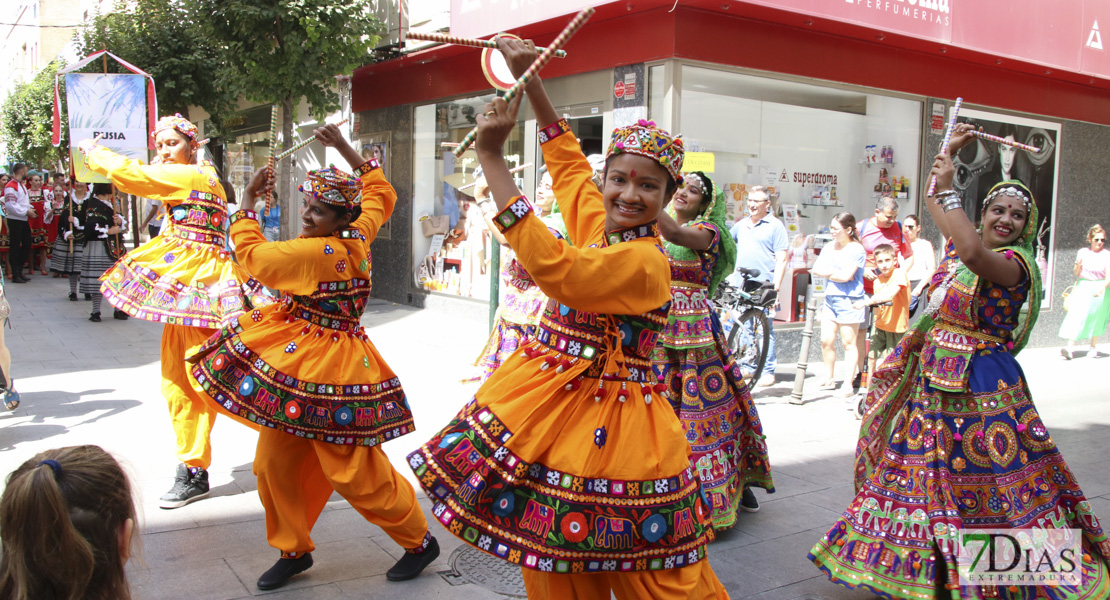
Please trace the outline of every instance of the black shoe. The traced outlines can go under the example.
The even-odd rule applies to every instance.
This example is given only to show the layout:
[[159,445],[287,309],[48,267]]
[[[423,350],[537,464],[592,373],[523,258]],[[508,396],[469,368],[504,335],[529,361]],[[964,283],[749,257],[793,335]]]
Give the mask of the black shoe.
[[93,322],[101,322],[101,313],[97,312],[92,312],[90,316],[89,320]]
[[862,372],[857,372],[854,377],[852,381],[852,389],[860,389],[862,382]]
[[271,590],[284,586],[290,578],[309,569],[313,564],[311,553],[307,552],[296,558],[281,558],[257,580],[257,586],[259,590]]
[[15,283],[26,283],[29,281],[28,280],[22,277],[13,277],[12,281]]
[[84,295],[84,299],[87,301],[91,301],[92,299],[92,294],[89,293],[85,293]]
[[759,511],[760,507],[754,493],[750,487],[745,487],[743,491],[742,498],[740,505],[740,510],[744,512],[754,513]]
[[69,301],[77,301],[78,299],[77,294],[75,293],[70,293],[68,297]]
[[125,312],[117,309],[114,312],[113,318],[119,320],[129,320],[129,315]]
[[440,549],[437,541],[433,536],[428,546],[420,553],[406,553],[386,574],[388,581],[403,581],[415,578],[432,562],[440,555]]
[[182,507],[194,501],[208,497],[209,493],[208,475],[206,470],[198,468],[195,472],[191,472],[189,467],[183,464],[178,464],[174,485],[171,490],[160,498],[160,507],[164,509],[172,509]]

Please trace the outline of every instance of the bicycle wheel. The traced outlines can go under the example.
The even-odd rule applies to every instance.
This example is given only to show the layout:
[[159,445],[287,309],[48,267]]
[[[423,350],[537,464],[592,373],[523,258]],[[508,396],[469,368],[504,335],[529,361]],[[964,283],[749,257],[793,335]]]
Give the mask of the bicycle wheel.
[[770,328],[766,315],[762,309],[753,307],[746,310],[734,324],[727,340],[730,356],[740,365],[742,372],[749,373],[753,384],[759,380],[766,362],[770,341]]

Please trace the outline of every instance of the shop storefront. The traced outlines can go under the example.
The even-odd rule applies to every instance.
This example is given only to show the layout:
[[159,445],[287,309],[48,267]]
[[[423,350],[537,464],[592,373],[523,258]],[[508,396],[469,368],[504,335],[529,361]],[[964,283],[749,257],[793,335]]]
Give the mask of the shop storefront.
[[[918,25],[911,16],[862,12],[845,19],[767,8],[768,2],[730,2],[701,6],[645,6],[629,12],[604,5],[568,45],[568,58],[550,62],[543,73],[550,97],[590,151],[600,151],[613,127],[645,116],[681,133],[700,166],[728,191],[731,219],[744,217],[746,191],[756,184],[773,188],[774,208],[791,233],[790,269],[777,318],[782,325],[799,320],[809,266],[834,213],[848,210],[861,220],[872,216],[879,195],[897,198],[900,218],[922,211],[920,193],[955,96],[965,97],[963,112],[994,133],[1037,141],[1044,153],[1007,159],[994,145],[978,144],[960,157],[960,183],[973,196],[1009,165],[1034,179],[1045,227],[1041,264],[1046,273],[1046,307],[1054,314],[1052,295],[1068,285],[1053,256],[1062,238],[1070,255],[1089,219],[1110,221],[1110,208],[1093,207],[1082,214],[1056,210],[1061,197],[1079,203],[1097,172],[1063,174],[1059,166],[1070,153],[1092,152],[1110,123],[1110,77],[1082,72],[1054,72],[1026,62],[1036,57],[989,56],[985,44],[949,45],[965,3],[918,13]],[[403,157],[391,175],[403,197],[394,216],[394,239],[379,243],[388,254],[406,256],[404,263],[378,264],[375,288],[387,299],[424,306],[452,298],[483,306],[490,294],[490,245],[488,232],[464,217],[472,212],[474,155],[454,159],[449,149],[467,132],[494,91],[483,78],[476,50],[442,45],[393,61],[365,66],[354,74],[353,107],[365,121],[384,122],[386,115],[408,114],[391,135],[410,140],[411,158]],[[518,127],[506,149],[522,190],[531,195],[542,160],[535,137],[537,124],[524,104]],[[559,18],[518,25],[514,32],[546,44],[567,20]],[[943,48],[927,35],[947,35]],[[926,234],[941,240],[926,221]],[[460,29],[459,35],[488,35]]]

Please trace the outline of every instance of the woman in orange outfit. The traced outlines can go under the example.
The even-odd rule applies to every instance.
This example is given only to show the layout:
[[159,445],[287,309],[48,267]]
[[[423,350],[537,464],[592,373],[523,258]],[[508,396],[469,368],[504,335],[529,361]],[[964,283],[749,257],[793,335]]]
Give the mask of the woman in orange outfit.
[[159,200],[167,206],[171,215],[164,234],[129,252],[101,277],[101,290],[110,304],[131,316],[165,324],[161,344],[162,392],[167,402],[176,438],[178,465],[173,488],[159,499],[162,509],[177,508],[209,495],[208,471],[211,461],[210,434],[216,412],[195,394],[189,382],[184,358],[186,350],[203,342],[219,328],[234,321],[254,304],[267,302],[260,289],[225,251],[226,195],[213,165],[207,161],[197,165],[197,127],[179,115],[159,119],[153,134],[159,165],[146,165],[97,145],[91,138],[78,144],[88,168],[110,178],[117,188],[126,193]]
[[[325,145],[337,148],[362,180],[334,168],[310,171],[303,185],[302,236],[290,241],[267,243],[253,211],[242,210],[232,215],[230,232],[238,261],[264,285],[282,291],[284,301],[247,313],[190,357],[192,383],[197,392],[247,423],[262,425],[254,465],[260,497],[265,508],[268,542],[283,555],[257,582],[261,590],[275,589],[313,564],[311,530],[333,490],[348,500],[367,520],[379,526],[407,552],[386,575],[392,581],[415,578],[440,552],[417,502],[413,487],[395,471],[378,444],[413,431],[412,416],[401,384],[364,333],[359,321],[370,292],[370,244],[393,209],[397,195],[374,159],[366,161],[342,137],[334,124],[314,132]],[[267,169],[260,169],[248,187],[247,198],[254,198],[265,182]]]
[[[433,511],[444,527],[473,546],[522,567],[529,598],[588,599],[628,598],[689,599],[728,598],[706,558],[712,530],[682,427],[651,372],[651,353],[666,322],[671,298],[669,264],[659,238],[657,218],[677,184],[684,152],[681,141],[647,121],[615,130],[608,152],[602,191],[591,182],[592,170],[565,120],[559,119],[538,78],[525,87],[538,122],[549,123],[538,135],[573,246],[553,237],[515,186],[502,155],[503,142],[516,125],[519,98],[511,106],[496,98],[480,117],[476,151],[500,212],[493,219],[517,253],[517,258],[551,300],[533,336],[497,369],[450,424],[408,458],[435,504]],[[537,55],[531,44],[500,39],[501,50],[516,75],[522,73]]]

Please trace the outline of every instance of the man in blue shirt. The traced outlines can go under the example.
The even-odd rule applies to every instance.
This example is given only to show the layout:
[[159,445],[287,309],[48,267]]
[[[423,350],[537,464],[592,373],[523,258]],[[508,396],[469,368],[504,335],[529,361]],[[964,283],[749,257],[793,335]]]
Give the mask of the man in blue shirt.
[[[753,186],[748,194],[749,217],[742,218],[734,224],[730,232],[737,245],[736,268],[759,269],[759,281],[772,282],[776,293],[780,288],[785,269],[785,263],[788,246],[788,237],[784,224],[770,214],[770,196],[764,186]],[[768,310],[770,337],[767,360],[757,385],[763,387],[773,385],[775,381],[775,372],[777,364],[773,328],[773,312]],[[739,286],[741,278],[737,272],[729,276],[729,283]],[[741,363],[743,369],[754,371],[756,365]]]

